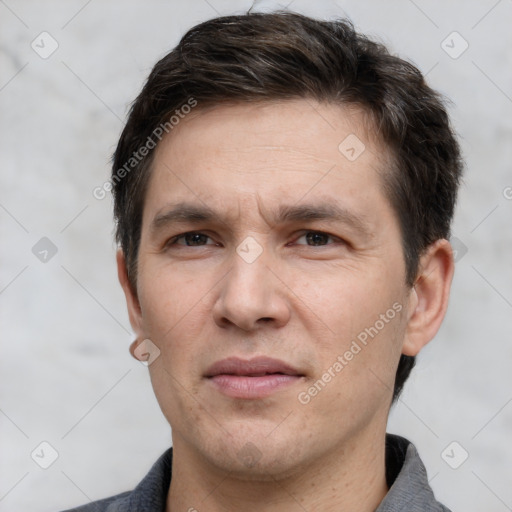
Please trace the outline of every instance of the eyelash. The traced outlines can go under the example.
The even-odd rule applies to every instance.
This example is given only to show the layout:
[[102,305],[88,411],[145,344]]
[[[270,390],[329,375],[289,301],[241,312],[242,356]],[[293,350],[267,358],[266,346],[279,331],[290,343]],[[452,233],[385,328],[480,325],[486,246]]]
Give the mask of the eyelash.
[[[192,231],[190,232],[183,233],[172,238],[166,243],[166,249],[170,246],[178,246],[190,248],[193,247],[204,247],[210,245],[218,245],[216,244],[192,245],[178,244],[177,242],[183,239],[189,235],[204,235],[211,240],[213,238],[202,232],[198,231]],[[309,234],[321,235],[326,236],[335,242],[340,243],[338,242],[345,243],[343,240],[338,237],[322,231],[308,230],[310,231],[303,231],[302,233],[295,241]],[[325,247],[330,245],[334,245],[333,243],[317,246],[315,245],[301,244],[297,244],[311,247]]]

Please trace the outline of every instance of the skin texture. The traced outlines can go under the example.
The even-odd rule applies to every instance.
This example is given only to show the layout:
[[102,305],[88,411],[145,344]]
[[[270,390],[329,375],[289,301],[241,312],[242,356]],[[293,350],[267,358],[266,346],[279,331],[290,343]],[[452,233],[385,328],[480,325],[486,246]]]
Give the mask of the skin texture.
[[[445,313],[453,270],[451,247],[445,239],[435,243],[423,254],[415,287],[407,288],[400,230],[396,216],[383,192],[381,177],[389,154],[368,134],[361,111],[303,100],[232,105],[197,111],[185,118],[157,148],[144,208],[136,288],[129,284],[122,252],[118,253],[119,278],[126,295],[130,319],[138,340],[131,347],[133,355],[141,341],[149,338],[161,352],[149,367],[155,394],[172,430],[174,451],[173,476],[168,498],[168,510],[231,511],[375,510],[387,491],[384,461],[384,439],[395,374],[400,354],[415,355],[435,335]],[[210,364],[233,355],[245,360],[262,355],[282,360],[297,369],[301,376],[288,386],[260,399],[241,399],[225,396],[204,375]],[[276,213],[281,206],[336,205],[346,212],[342,219],[277,220]],[[212,220],[160,223],[158,229],[151,228],[155,217],[184,202],[213,209],[219,214]],[[365,329],[382,325],[375,322],[394,306],[398,312],[348,361],[339,372],[332,367]],[[356,134],[366,149],[352,162],[337,147],[349,134]],[[257,241],[262,253],[249,264],[236,249],[246,245],[248,236]],[[320,378],[325,384],[312,396],[308,391]],[[175,239],[179,235],[193,231],[204,235]],[[308,403],[298,400],[299,394],[310,396]]]

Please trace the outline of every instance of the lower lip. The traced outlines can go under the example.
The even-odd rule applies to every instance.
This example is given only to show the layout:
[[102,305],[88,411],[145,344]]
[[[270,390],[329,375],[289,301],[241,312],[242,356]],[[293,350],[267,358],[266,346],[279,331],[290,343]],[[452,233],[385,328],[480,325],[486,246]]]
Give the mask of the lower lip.
[[219,391],[228,396],[233,398],[248,399],[254,399],[263,398],[270,395],[275,392],[291,385],[299,381],[302,377],[294,375],[270,374],[256,377],[222,374],[208,378]]

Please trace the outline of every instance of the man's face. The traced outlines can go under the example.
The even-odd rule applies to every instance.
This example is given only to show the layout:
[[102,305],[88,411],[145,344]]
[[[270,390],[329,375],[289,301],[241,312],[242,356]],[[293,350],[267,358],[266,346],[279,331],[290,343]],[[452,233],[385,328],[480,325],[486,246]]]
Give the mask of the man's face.
[[409,298],[399,225],[381,184],[387,155],[366,135],[360,113],[336,106],[299,100],[283,102],[219,107],[186,117],[157,148],[144,208],[138,267],[137,295],[141,310],[131,309],[138,337],[150,339],[162,353],[150,366],[151,379],[162,410],[172,427],[174,447],[221,469],[256,475],[289,473],[334,454],[347,453],[348,446],[384,432],[396,370],[405,334]]

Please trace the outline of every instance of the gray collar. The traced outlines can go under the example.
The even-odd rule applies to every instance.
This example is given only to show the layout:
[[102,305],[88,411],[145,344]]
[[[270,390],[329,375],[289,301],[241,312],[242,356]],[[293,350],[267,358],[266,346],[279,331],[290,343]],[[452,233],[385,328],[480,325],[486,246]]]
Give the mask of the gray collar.
[[396,435],[386,434],[386,474],[389,490],[386,496],[375,512],[450,512],[448,508],[437,502],[428,482],[426,470],[414,445],[404,438]]
[[[414,445],[404,438],[396,435],[386,434],[386,476],[390,490],[375,512],[451,512],[437,501],[429,485],[425,468]],[[146,476],[132,492],[125,493],[79,509],[75,512],[103,511],[108,512],[165,512],[166,500],[172,473],[172,448],[169,448],[157,461]]]

